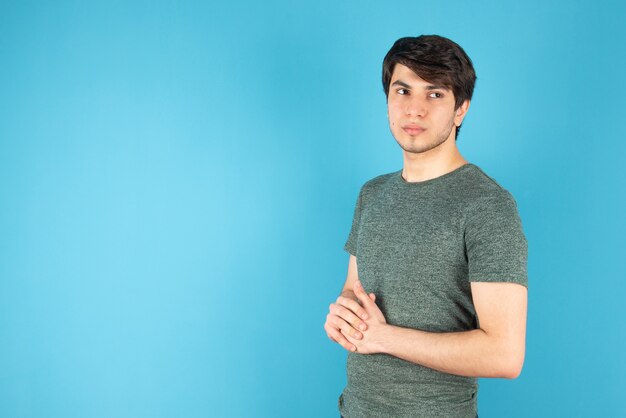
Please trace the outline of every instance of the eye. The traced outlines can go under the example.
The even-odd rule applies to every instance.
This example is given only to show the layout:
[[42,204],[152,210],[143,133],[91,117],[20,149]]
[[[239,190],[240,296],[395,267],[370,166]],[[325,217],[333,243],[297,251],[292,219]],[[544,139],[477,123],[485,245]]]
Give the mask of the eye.
[[434,98],[439,98],[443,97],[443,94],[438,92],[433,92],[429,94],[429,97]]
[[[408,94],[408,91],[408,90],[404,88],[401,88],[396,90],[400,95],[404,95]],[[406,91],[407,93],[399,93],[402,91]]]

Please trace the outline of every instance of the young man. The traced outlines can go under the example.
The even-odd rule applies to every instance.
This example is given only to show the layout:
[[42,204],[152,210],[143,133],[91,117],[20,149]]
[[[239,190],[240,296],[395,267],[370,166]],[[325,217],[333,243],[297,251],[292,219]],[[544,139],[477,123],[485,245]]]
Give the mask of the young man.
[[514,197],[477,166],[466,161],[455,146],[460,127],[469,108],[476,76],[470,59],[460,46],[448,39],[435,35],[402,38],[395,42],[383,61],[383,86],[387,99],[390,130],[403,151],[404,169],[372,178],[362,186],[357,201],[351,230],[344,248],[350,253],[347,279],[341,294],[332,305],[324,327],[330,339],[347,348],[347,385],[339,398],[339,409],[343,417],[477,417],[477,377],[517,378],[524,362],[527,306],[527,243]]

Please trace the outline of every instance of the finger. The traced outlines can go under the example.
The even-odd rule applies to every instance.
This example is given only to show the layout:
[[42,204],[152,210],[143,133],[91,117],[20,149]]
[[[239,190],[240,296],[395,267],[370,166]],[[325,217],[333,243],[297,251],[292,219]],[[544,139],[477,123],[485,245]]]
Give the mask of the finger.
[[362,333],[355,329],[348,323],[340,317],[336,315],[328,313],[327,318],[327,322],[334,328],[338,330],[342,330],[344,334],[349,335],[356,339],[362,339]]
[[358,347],[355,345],[359,342],[350,336],[343,333],[343,331],[340,331],[342,336],[347,340],[349,344],[352,344],[355,348],[354,352],[358,350]]
[[357,280],[354,285],[354,293],[357,298],[361,301],[364,307],[369,313],[373,317],[379,319],[377,320],[385,321],[384,316],[377,304],[372,300],[371,296],[366,293],[364,288],[359,280]]
[[341,305],[331,304],[329,309],[331,313],[341,318],[349,324],[356,330],[366,331],[367,327],[366,323],[360,320],[352,311]]
[[357,298],[362,302],[365,309],[368,310],[373,303],[373,302],[366,292],[361,283],[359,280],[356,280],[354,284],[354,293]]
[[350,310],[359,317],[365,320],[369,318],[369,316],[363,306],[360,305],[359,302],[351,298],[345,297],[340,295],[337,299],[336,304],[342,305]]
[[370,293],[369,295],[373,302],[374,300],[374,303],[376,298],[374,293]]
[[356,346],[347,340],[343,334],[339,331],[328,326],[325,326],[325,328],[329,337],[340,345],[347,350],[352,352],[356,351]]

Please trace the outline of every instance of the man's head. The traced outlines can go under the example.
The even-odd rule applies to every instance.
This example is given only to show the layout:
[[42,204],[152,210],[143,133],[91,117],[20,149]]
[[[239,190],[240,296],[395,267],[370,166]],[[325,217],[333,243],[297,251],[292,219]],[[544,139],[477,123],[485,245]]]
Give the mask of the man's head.
[[[382,79],[384,91],[388,101],[391,80],[396,64],[401,64],[408,68],[422,79],[434,85],[442,86],[450,90],[454,96],[454,110],[459,109],[465,101],[469,102],[472,98],[476,77],[471,60],[460,46],[449,39],[436,35],[424,35],[417,37],[405,37],[397,40],[384,58]],[[458,139],[460,124],[456,129],[455,139]]]

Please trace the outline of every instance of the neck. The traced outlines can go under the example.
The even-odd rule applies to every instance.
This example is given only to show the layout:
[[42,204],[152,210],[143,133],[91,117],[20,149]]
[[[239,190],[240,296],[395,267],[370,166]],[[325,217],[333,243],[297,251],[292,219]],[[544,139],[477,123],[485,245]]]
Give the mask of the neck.
[[454,142],[449,146],[444,148],[438,147],[423,153],[412,153],[404,151],[404,166],[402,172],[402,176],[406,182],[419,182],[432,179],[448,173],[468,163],[459,152]]

